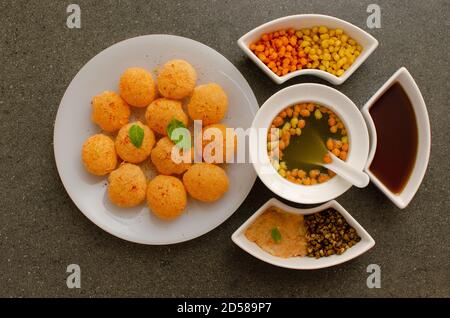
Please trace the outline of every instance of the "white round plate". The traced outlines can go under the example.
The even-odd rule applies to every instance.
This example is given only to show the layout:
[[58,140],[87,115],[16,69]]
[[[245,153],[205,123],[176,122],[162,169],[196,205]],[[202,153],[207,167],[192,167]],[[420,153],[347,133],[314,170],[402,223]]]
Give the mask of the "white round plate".
[[171,222],[161,221],[151,214],[145,204],[135,208],[127,209],[119,208],[110,203],[107,197],[107,177],[95,177],[86,172],[81,161],[81,147],[86,138],[101,130],[90,121],[91,109],[90,104],[92,97],[106,90],[118,90],[118,82],[121,74],[126,68],[136,66],[145,68],[152,71],[170,59],[178,58],[188,60],[198,72],[198,85],[214,81],[223,87],[229,98],[229,109],[224,123],[230,127],[249,128],[258,108],[257,101],[249,85],[237,69],[222,55],[205,45],[190,39],[168,35],[147,35],[122,41],[104,50],[88,62],[74,78],[67,89],[58,109],[54,130],[54,149],[57,168],[62,181],[69,195],[80,210],[93,222],[106,231],[120,238],[137,243],[154,245],[178,243],[192,239],[204,234],[218,226],[233,214],[246,198],[256,179],[254,169],[247,164],[228,164],[226,168],[230,181],[230,187],[225,196],[216,202],[207,204],[189,199],[185,213],[179,218]]

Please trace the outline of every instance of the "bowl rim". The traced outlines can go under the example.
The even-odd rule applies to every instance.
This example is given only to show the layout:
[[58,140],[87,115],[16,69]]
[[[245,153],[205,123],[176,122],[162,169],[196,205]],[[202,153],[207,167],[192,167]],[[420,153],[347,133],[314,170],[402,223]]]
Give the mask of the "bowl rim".
[[[298,14],[281,17],[267,22],[252,29],[238,39],[237,44],[245,54],[277,84],[281,84],[294,77],[305,75],[313,75],[324,79],[333,84],[338,85],[343,84],[359,67],[373,52],[379,45],[379,41],[370,34],[362,29],[351,23],[333,16],[318,14]],[[258,33],[262,34],[264,30],[271,28],[276,29],[276,26],[288,20],[299,20],[306,18],[316,18],[331,21],[342,25],[343,30],[347,30],[351,29],[353,33],[358,33],[365,37],[370,44],[364,47],[362,53],[342,76],[338,77],[325,71],[314,69],[307,69],[297,70],[282,76],[279,76],[269,69],[248,47],[249,44],[248,39]]]
[[[334,111],[343,122],[348,132],[348,136],[351,144],[357,141],[360,146],[357,152],[351,149],[356,149],[351,145],[347,161],[358,164],[358,169],[364,170],[369,150],[369,134],[363,117],[359,110],[350,98],[339,91],[326,85],[313,83],[303,83],[286,87],[274,94],[265,101],[258,111],[252,123],[252,128],[260,128],[258,123],[270,117],[267,127],[279,111],[294,104],[292,103],[305,101],[321,103],[316,100],[323,96],[322,94],[311,98],[304,98],[300,96],[295,98],[291,98],[287,96],[290,92],[300,88],[309,90],[313,88],[324,90],[333,95],[342,99],[351,110],[353,115],[358,116],[358,122],[352,121],[348,121],[342,110],[339,106],[324,104],[324,106]],[[287,200],[298,203],[305,204],[319,204],[336,198],[346,192],[352,185],[341,177],[337,176],[324,183],[311,186],[298,185],[291,182],[280,176],[272,166],[269,167],[271,174],[275,175],[276,181],[285,187],[299,189],[315,189],[326,191],[325,187],[336,184],[341,190],[335,190],[336,193],[324,199],[315,199],[307,196],[301,197],[299,193],[296,193],[296,199],[292,199],[292,195],[287,195],[270,183],[267,177],[261,176],[263,170],[266,166],[265,162],[269,159],[267,151],[263,152],[264,158],[263,163],[256,156],[260,155],[259,150],[259,141],[254,129],[252,129],[249,141],[250,156],[252,164],[260,179],[271,191]],[[274,99],[281,97],[287,101],[281,102],[277,108],[270,108],[270,112],[274,113],[273,117],[268,116],[261,119],[261,112],[271,105]],[[359,156],[356,152],[361,153]],[[353,133],[354,129],[357,132]],[[357,128],[353,127],[360,126]]]
[[[345,208],[336,201],[332,200],[318,206],[311,208],[295,208],[284,203],[275,198],[271,198],[265,203],[244,222],[231,236],[233,242],[242,249],[251,255],[269,264],[280,267],[299,270],[311,270],[324,268],[338,265],[360,256],[369,250],[375,245],[375,241],[370,235],[351,215]],[[244,232],[247,227],[254,222],[255,219],[271,206],[278,207],[285,211],[290,213],[306,215],[322,211],[328,208],[333,208],[341,214],[346,220],[357,232],[362,240],[356,244],[364,244],[364,248],[354,255],[346,254],[347,251],[340,255],[334,255],[327,257],[316,259],[319,264],[312,266],[307,266],[287,264],[287,260],[293,258],[283,258],[274,256],[264,250],[255,243],[248,240],[245,236]],[[249,243],[253,246],[257,247],[256,251],[247,247],[244,242]],[[323,265],[323,259],[333,260]],[[296,257],[300,262],[304,257]]]
[[[388,79],[366,103],[361,111],[366,122],[370,135],[370,149],[368,159],[364,170],[369,176],[372,182],[400,209],[406,208],[411,201],[421,185],[427,169],[431,150],[431,132],[428,113],[426,105],[420,90],[414,79],[405,66],[401,67]],[[414,167],[405,186],[400,194],[396,194],[391,191],[371,172],[370,167],[376,153],[377,137],[377,132],[376,127],[370,113],[370,109],[383,94],[397,81],[402,86],[411,102],[414,112],[416,118],[419,142],[422,136],[423,143],[419,143],[416,156]],[[405,87],[406,84],[416,94],[416,98],[412,98]],[[421,160],[417,160],[420,152],[426,157]]]

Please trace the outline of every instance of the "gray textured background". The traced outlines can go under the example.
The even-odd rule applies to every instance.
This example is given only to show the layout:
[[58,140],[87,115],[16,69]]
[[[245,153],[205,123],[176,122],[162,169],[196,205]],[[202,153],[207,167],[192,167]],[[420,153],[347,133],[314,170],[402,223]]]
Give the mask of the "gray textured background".
[[[53,124],[59,103],[67,86],[80,68],[97,53],[115,43],[134,36],[155,33],[175,34],[195,39],[217,50],[235,64],[249,82],[260,104],[282,87],[298,83],[323,81],[308,77],[294,79],[281,86],[274,85],[237,47],[236,40],[250,29],[275,18],[296,13],[322,13],[342,18],[366,30],[367,5],[374,1],[278,1],[86,1],[74,0],[82,9],[82,29],[73,31],[66,27],[66,8],[70,1],[1,1],[0,6],[0,93],[1,124],[0,153],[0,296],[278,296],[282,297],[333,296],[450,296],[449,201],[449,70],[448,45],[450,4],[449,0],[415,1],[376,1],[382,7],[382,29],[367,30],[380,41],[379,48],[340,89],[360,107],[400,66],[406,66],[417,81],[428,107],[432,131],[432,151],[429,167],[422,186],[408,208],[402,211],[398,210],[372,185],[364,189],[352,189],[338,199],[377,241],[374,249],[357,259],[333,268],[315,271],[294,271],[277,268],[261,262],[242,251],[231,242],[230,235],[249,215],[273,195],[259,181],[238,211],[220,227],[202,237],[183,244],[155,247],[132,244],[113,237],[97,227],[81,214],[65,192],[55,168],[52,143]],[[82,270],[82,289],[70,291],[66,286],[66,265],[78,263]],[[382,267],[382,289],[366,288],[366,266],[373,262]]]

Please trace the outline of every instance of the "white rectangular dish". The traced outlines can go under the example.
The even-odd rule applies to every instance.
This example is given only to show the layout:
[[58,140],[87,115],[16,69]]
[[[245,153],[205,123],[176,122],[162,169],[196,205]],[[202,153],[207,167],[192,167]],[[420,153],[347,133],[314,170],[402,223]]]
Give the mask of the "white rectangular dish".
[[[304,209],[300,209],[291,207],[274,198],[268,201],[260,208],[242,225],[232,234],[232,241],[249,254],[263,261],[276,266],[292,269],[305,270],[310,270],[323,268],[337,265],[343,263],[359,256],[372,248],[375,244],[374,239],[365,230],[338,202],[333,200],[314,208]],[[274,256],[260,248],[257,244],[248,240],[245,235],[245,230],[254,222],[256,218],[270,207],[276,207],[290,213],[307,215],[322,211],[329,208],[333,208],[343,216],[349,225],[353,227],[361,238],[361,241],[350,248],[340,255],[332,255],[327,257],[323,257],[318,259],[310,257],[299,257],[283,258]]]

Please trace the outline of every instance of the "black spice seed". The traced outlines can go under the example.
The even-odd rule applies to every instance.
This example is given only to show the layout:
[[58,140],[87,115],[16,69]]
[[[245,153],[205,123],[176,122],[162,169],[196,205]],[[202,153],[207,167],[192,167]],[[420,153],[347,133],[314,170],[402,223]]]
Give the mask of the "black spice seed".
[[306,215],[304,219],[307,231],[306,236],[308,241],[307,256],[318,258],[329,256],[336,254],[340,255],[341,254],[361,240],[355,229],[350,226],[342,215],[332,208],[310,215]]

